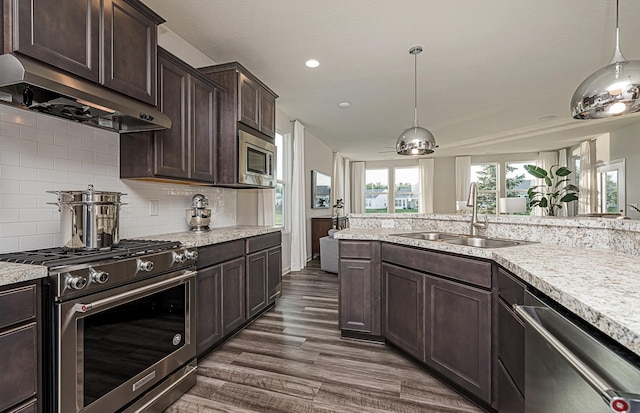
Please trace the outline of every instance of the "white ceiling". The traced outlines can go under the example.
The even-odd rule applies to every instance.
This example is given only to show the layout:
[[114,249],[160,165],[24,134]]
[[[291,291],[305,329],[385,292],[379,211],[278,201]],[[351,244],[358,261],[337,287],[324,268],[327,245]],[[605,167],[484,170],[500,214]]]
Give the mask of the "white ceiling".
[[[364,160],[402,158],[394,153],[380,153],[394,146],[398,135],[413,123],[413,57],[407,52],[411,46],[422,45],[425,51],[418,56],[419,123],[433,132],[440,148],[431,156],[451,156],[496,153],[512,153],[556,149],[640,121],[638,116],[598,121],[577,121],[570,117],[569,106],[572,93],[584,78],[610,61],[615,41],[615,0],[607,0],[356,0],[142,0],[166,19],[169,28],[216,62],[239,61],[280,96],[277,102],[279,109],[290,117],[300,120],[313,135],[351,159]],[[640,4],[631,0],[620,0],[621,45],[623,54],[629,59],[640,59]],[[310,69],[303,64],[309,57],[321,61],[320,68]],[[344,100],[352,103],[349,109],[341,109],[336,105]]]

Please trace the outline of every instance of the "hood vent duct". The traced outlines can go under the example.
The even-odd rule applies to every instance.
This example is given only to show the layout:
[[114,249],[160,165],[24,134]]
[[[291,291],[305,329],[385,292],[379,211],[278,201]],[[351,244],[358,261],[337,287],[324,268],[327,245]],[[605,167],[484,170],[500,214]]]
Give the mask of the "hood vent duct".
[[104,87],[72,76],[30,58],[11,54],[2,54],[0,58],[0,101],[25,109],[35,110],[56,116],[77,121],[89,125],[122,133],[167,129],[171,127],[171,119],[163,113],[148,105],[110,90]]

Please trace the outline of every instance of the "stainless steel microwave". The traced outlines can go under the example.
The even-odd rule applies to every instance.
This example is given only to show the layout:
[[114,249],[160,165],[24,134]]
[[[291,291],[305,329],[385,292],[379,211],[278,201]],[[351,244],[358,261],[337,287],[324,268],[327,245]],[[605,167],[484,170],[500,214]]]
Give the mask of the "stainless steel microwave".
[[276,173],[276,159],[277,153],[276,146],[262,139],[240,129],[239,134],[239,160],[238,165],[239,169],[238,174],[239,183],[247,185],[265,187],[275,187],[277,182]]

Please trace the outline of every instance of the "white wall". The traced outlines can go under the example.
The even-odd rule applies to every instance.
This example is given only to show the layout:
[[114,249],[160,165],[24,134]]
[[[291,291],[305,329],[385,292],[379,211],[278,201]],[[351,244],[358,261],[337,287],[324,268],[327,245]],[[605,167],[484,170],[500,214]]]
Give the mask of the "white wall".
[[[121,199],[128,204],[122,207],[120,223],[121,239],[189,230],[184,211],[191,206],[191,196],[199,192],[205,194],[209,199],[213,214],[212,223],[214,227],[236,225],[236,190],[216,188],[126,180],[119,180],[119,134],[45,115],[0,105],[0,252],[7,252],[57,246],[61,244],[60,217],[57,207],[46,203],[56,201],[56,196],[45,192],[52,190],[83,190],[92,183],[98,191],[114,191],[128,193]],[[149,216],[149,203],[152,199],[159,201],[159,216]]]
[[[626,204],[636,204],[640,205],[640,186],[636,181],[640,175],[640,123],[627,127],[610,133],[610,158],[606,161],[613,161],[625,158],[626,196]],[[640,219],[640,214],[629,208],[626,214],[633,219]]]
[[328,176],[332,177],[333,173],[333,150],[318,138],[309,132],[305,130],[305,181],[306,228],[307,234],[307,255],[308,259],[312,259],[311,230],[311,217],[330,217],[332,214],[332,208],[322,209],[312,209],[311,194],[311,170],[318,171]]

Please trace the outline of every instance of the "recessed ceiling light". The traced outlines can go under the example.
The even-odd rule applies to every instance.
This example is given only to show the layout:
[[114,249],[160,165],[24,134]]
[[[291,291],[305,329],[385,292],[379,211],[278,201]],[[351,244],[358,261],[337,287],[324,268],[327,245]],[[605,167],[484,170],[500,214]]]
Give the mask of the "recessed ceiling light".
[[319,60],[311,59],[305,62],[305,65],[310,68],[317,68],[320,64]]
[[337,105],[341,108],[345,109],[351,106],[351,103],[349,102],[342,102],[338,103],[339,104]]

